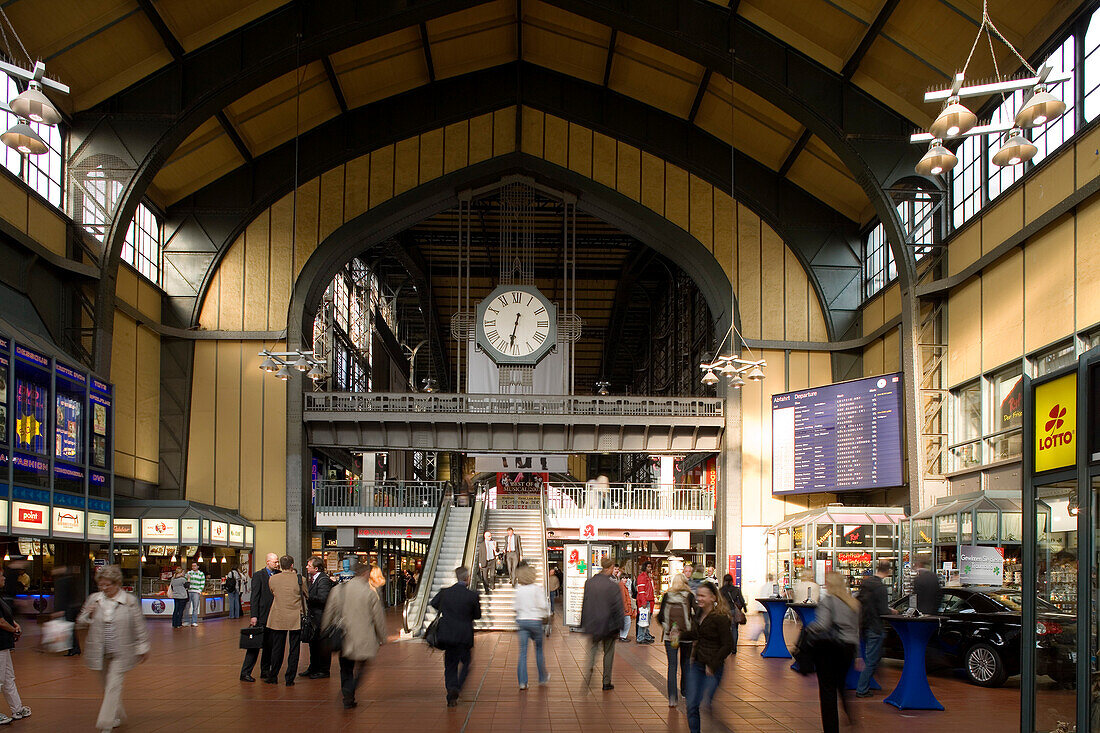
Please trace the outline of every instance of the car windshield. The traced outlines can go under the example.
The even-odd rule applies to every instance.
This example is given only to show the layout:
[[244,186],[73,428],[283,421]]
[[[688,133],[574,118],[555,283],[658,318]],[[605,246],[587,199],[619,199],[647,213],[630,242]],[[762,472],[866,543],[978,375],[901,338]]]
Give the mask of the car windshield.
[[[1022,594],[1018,592],[1004,591],[989,591],[982,594],[1013,612],[1022,613]],[[1036,600],[1036,610],[1042,612],[1051,612],[1056,613],[1060,611],[1057,607],[1042,599],[1037,597]]]

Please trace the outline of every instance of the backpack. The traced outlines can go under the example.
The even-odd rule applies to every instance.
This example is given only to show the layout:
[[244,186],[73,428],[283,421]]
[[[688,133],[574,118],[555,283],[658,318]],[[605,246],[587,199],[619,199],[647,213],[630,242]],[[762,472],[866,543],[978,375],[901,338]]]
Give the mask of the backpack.
[[236,592],[237,588],[237,584],[235,576],[233,574],[229,574],[225,579],[223,583],[223,588],[225,592],[230,593]]

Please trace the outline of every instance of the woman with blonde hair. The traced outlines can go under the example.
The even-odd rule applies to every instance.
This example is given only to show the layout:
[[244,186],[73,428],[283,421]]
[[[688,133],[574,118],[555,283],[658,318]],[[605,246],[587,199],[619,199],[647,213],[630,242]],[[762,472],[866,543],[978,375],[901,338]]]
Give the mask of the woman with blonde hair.
[[383,607],[386,608],[386,599],[384,593],[384,587],[387,581],[384,574],[381,570],[379,566],[375,564],[371,564],[369,574],[369,584],[377,593]]
[[100,566],[95,573],[95,581],[100,591],[90,595],[77,618],[77,624],[89,626],[84,653],[87,666],[103,674],[105,692],[96,725],[97,729],[106,733],[126,721],[121,699],[124,674],[144,659],[149,650],[148,632],[140,604],[134,595],[121,590],[122,574],[118,565]]
[[709,581],[702,581],[696,589],[696,597],[699,608],[695,625],[681,636],[681,642],[689,640],[693,641],[689,669],[687,711],[689,733],[699,733],[701,729],[700,707],[704,705],[709,709],[723,675],[725,661],[732,651],[733,645],[729,608],[715,584]]
[[663,631],[663,639],[668,664],[667,673],[667,693],[670,707],[674,707],[678,704],[677,683],[677,669],[679,666],[679,696],[687,698],[688,670],[692,648],[692,642],[683,638],[683,633],[693,631],[698,610],[695,598],[691,591],[688,581],[683,574],[676,574],[672,579],[668,589],[662,597],[657,620]]
[[543,651],[543,624],[547,622],[550,614],[546,591],[536,583],[537,577],[534,568],[522,561],[516,568],[517,587],[514,596],[514,604],[520,649],[517,667],[519,690],[528,689],[527,656],[528,639],[533,639],[540,685],[545,684],[549,681],[549,675],[546,668]]
[[838,696],[850,724],[855,724],[845,684],[847,672],[855,657],[859,639],[860,603],[851,595],[844,575],[834,571],[825,573],[825,588],[827,595],[823,594],[818,604],[816,618],[806,631],[813,636],[813,652],[817,675],[821,713],[824,733],[836,733],[839,729]]

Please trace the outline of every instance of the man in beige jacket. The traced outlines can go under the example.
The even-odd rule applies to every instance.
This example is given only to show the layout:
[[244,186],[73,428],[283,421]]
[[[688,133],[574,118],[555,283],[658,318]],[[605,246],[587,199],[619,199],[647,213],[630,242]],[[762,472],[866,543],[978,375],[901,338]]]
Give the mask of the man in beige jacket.
[[299,660],[301,617],[305,609],[304,599],[306,591],[302,578],[293,568],[293,558],[285,554],[279,561],[280,572],[270,577],[268,583],[273,597],[267,621],[267,628],[271,636],[271,664],[267,677],[262,678],[264,682],[270,684],[278,684],[278,674],[282,665],[284,651],[289,643],[285,681],[286,687],[294,685]]
[[346,709],[356,707],[355,693],[367,663],[377,655],[379,647],[386,640],[386,626],[381,600],[369,582],[370,565],[357,562],[354,567],[355,578],[334,588],[331,593],[322,618],[321,629],[340,628],[343,633],[343,644],[338,650],[343,704]]

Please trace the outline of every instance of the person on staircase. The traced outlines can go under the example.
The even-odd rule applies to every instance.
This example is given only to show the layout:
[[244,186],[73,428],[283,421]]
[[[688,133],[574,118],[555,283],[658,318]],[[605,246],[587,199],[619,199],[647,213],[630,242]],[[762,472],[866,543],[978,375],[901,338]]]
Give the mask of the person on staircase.
[[519,563],[523,560],[522,545],[520,537],[516,535],[512,527],[508,527],[505,542],[505,561],[508,571],[510,581],[514,589],[516,585],[516,570]]
[[484,537],[478,556],[478,569],[484,589],[485,595],[491,595],[493,587],[495,587],[496,565],[496,545],[492,538],[492,533],[486,530]]

